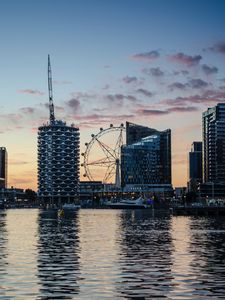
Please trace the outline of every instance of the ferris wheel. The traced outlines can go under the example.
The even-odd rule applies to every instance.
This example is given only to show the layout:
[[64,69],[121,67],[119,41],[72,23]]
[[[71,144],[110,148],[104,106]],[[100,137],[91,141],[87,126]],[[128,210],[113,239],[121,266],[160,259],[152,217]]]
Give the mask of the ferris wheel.
[[89,143],[85,143],[86,149],[81,155],[83,156],[83,162],[81,165],[84,169],[83,177],[87,177],[91,181],[100,180],[104,183],[115,183],[118,187],[120,184],[120,163],[121,147],[124,143],[125,127],[123,123],[119,126],[114,126],[110,123],[110,127],[106,129],[100,128],[100,131],[96,134],[91,134],[91,139]]

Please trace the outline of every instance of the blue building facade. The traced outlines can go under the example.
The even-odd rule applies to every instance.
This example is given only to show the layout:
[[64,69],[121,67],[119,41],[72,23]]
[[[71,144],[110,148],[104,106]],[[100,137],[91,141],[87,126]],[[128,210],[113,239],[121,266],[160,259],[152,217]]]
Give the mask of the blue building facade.
[[143,126],[127,122],[126,127],[126,131],[127,145],[122,147],[121,152],[121,183],[123,187],[127,185],[134,184],[171,184],[171,131],[169,130],[161,131]]

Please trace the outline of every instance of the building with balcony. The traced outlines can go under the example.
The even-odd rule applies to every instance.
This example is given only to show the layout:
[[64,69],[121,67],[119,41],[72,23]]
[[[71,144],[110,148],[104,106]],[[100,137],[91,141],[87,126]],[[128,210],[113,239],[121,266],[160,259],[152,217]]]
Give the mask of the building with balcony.
[[60,204],[58,203],[72,202],[78,198],[79,194],[79,146],[80,144],[79,129],[72,125],[67,127],[66,123],[60,120],[55,120],[54,122],[39,127],[38,132],[38,197],[45,203]]

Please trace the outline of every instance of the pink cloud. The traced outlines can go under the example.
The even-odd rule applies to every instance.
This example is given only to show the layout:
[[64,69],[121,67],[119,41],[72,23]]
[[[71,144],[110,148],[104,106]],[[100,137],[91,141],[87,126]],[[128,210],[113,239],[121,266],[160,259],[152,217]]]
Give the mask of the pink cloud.
[[136,54],[131,56],[132,59],[140,61],[148,61],[148,62],[156,59],[160,57],[160,55],[159,51],[155,50],[152,51],[141,53]]
[[45,93],[42,92],[38,90],[29,89],[25,89],[23,90],[19,90],[18,92],[23,94],[27,94],[41,96],[45,94]]
[[202,58],[200,55],[193,56],[187,55],[181,52],[170,56],[169,57],[170,60],[176,62],[180,64],[183,64],[189,67],[191,67],[199,64],[199,63]]
[[25,108],[21,108],[20,111],[26,114],[33,114],[34,113],[36,109],[31,107],[23,107]]
[[183,106],[178,106],[163,110],[153,109],[146,109],[148,108],[142,109],[144,108],[136,110],[137,114],[145,116],[152,116],[165,115],[176,112],[176,113],[180,113],[193,112],[198,110],[198,108],[190,106],[185,107]]
[[219,102],[224,102],[225,96],[225,91],[221,91],[207,90],[201,95],[196,95],[185,97],[178,97],[174,99],[166,99],[159,102],[159,104],[171,106],[181,106],[189,104],[199,104],[210,105],[215,104]]
[[210,49],[220,53],[224,55],[225,55],[225,42],[219,42],[212,47]]

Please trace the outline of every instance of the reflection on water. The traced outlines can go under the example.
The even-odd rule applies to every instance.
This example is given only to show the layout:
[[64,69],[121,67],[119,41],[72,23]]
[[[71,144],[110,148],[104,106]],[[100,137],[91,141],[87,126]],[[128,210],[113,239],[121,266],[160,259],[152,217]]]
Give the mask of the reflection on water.
[[3,247],[4,275],[1,286],[5,296],[0,299],[34,299],[38,291],[38,287],[36,275],[37,261],[36,245],[37,237],[37,211],[21,209],[21,210],[16,209],[14,210],[6,210],[3,224],[5,224],[5,230],[3,226],[3,239],[4,243]]
[[118,223],[122,211],[116,210],[80,210],[80,242],[81,250],[80,254],[81,270],[83,280],[80,286],[80,298],[85,299],[116,299],[115,295],[116,291],[116,281],[121,276],[120,267],[118,259],[119,255],[119,246],[117,241],[117,237],[120,233],[119,222]]
[[2,299],[5,294],[4,283],[6,274],[7,262],[7,239],[6,220],[6,215],[4,211],[0,211],[0,299],[1,297]]
[[41,296],[37,299],[72,299],[75,294],[79,293],[79,286],[77,281],[80,276],[79,267],[79,241],[78,237],[79,225],[77,212],[71,216],[61,219],[58,216],[56,211],[42,211],[39,213],[38,224],[39,225],[38,256],[37,264],[38,270],[38,276],[40,280],[40,292]]
[[193,294],[195,295],[199,295],[199,290],[204,294],[203,298],[207,296],[225,299],[225,221],[223,217],[219,217],[217,218],[200,218],[192,219],[190,223],[191,237],[191,243],[189,251],[193,254],[193,261],[192,263],[193,273],[197,273],[195,272],[198,271],[198,275],[197,282],[192,282]]
[[20,209],[0,211],[0,299],[38,300],[51,299],[153,299],[225,299],[225,219],[221,218],[193,217],[153,216],[151,210],[81,210],[71,217],[59,219],[56,212]]
[[127,298],[134,297],[150,298],[159,297],[165,297],[171,288],[171,280],[172,276],[171,271],[171,255],[173,248],[170,229],[171,225],[171,221],[169,217],[154,218],[151,211],[138,210],[134,211],[124,211],[121,216],[119,241],[120,245],[120,255],[121,277],[117,284],[119,294]]

